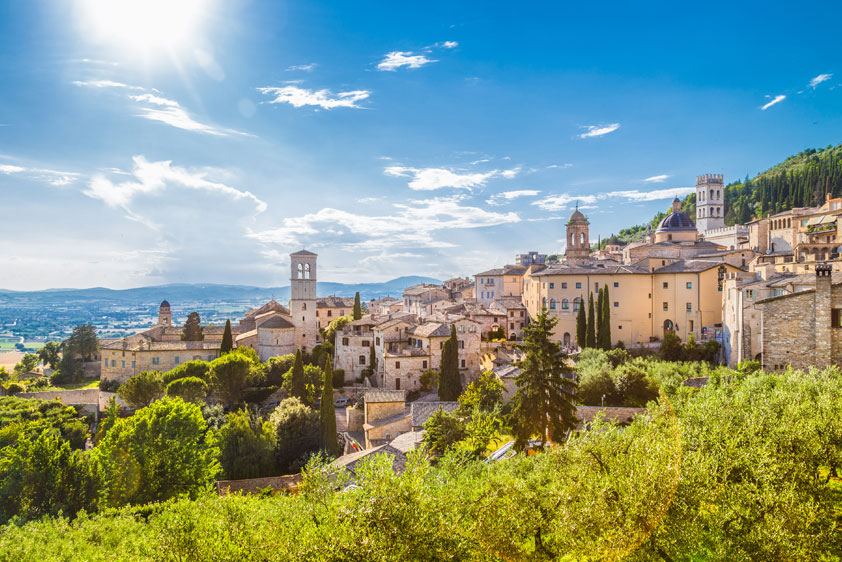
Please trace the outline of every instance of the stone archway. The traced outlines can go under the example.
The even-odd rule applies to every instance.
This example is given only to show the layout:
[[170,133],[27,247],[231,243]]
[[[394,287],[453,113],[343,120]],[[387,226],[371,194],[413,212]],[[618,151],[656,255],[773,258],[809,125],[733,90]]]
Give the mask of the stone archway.
[[666,321],[665,319],[663,326],[664,332],[674,331],[674,325],[672,321],[673,320],[668,319]]
[[568,347],[571,343],[571,335],[569,332],[565,332],[563,336],[563,345]]

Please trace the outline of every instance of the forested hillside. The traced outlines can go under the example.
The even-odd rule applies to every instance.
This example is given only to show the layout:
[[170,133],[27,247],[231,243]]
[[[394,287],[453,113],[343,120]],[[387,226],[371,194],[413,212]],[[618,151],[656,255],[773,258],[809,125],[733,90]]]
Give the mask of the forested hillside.
[[[743,224],[755,218],[777,213],[795,207],[814,206],[822,203],[828,193],[833,197],[842,196],[842,144],[821,149],[806,149],[750,179],[747,175],[743,181],[727,184],[725,191],[725,225]],[[619,234],[601,242],[624,244],[641,238],[645,232],[647,224],[643,224],[620,230]],[[682,209],[694,218],[696,208],[695,194],[689,194],[682,202]],[[649,222],[654,227],[666,214],[661,211]]]

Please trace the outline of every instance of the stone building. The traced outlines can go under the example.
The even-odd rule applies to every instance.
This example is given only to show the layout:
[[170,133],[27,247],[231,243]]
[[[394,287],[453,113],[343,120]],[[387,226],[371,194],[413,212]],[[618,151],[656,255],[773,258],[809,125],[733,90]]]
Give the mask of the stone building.
[[[292,353],[299,349],[310,350],[319,343],[320,338],[316,313],[316,254],[302,250],[291,255],[291,290],[290,309],[272,300],[259,308],[248,311],[238,325],[231,325],[235,346],[246,346],[255,350],[263,362],[271,357]],[[202,326],[204,340],[199,342],[181,341],[183,327],[172,326],[172,313],[170,303],[164,299],[159,308],[158,324],[149,329],[124,338],[102,343],[102,360],[101,379],[123,381],[136,374],[148,370],[168,371],[188,361],[196,359],[210,361],[219,356],[224,326]]]
[[488,305],[496,299],[508,297],[520,297],[522,293],[523,276],[527,270],[525,266],[515,265],[506,265],[506,266],[485,271],[475,275],[474,290],[477,302],[484,305]]
[[387,443],[399,435],[411,431],[411,413],[405,402],[406,396],[405,391],[372,389],[366,391],[364,399],[364,420],[363,429],[365,433],[365,448],[370,449]]
[[397,313],[403,311],[403,300],[391,297],[385,297],[378,299],[372,299],[368,305],[368,312],[372,315],[379,316]]
[[842,365],[842,287],[842,283],[835,283],[832,277],[832,268],[830,264],[818,264],[815,269],[815,288],[763,299],[756,303],[761,310],[762,338],[761,350],[763,370],[783,370],[789,366],[799,369],[805,369],[813,366],[821,368],[833,365]]
[[446,303],[450,302],[450,293],[443,287],[439,285],[429,284],[419,284],[406,288],[403,292],[403,311],[423,318],[433,313],[435,303]]
[[331,322],[339,317],[353,314],[354,298],[344,297],[329,296],[316,299],[316,306],[318,326],[320,330],[326,329]]

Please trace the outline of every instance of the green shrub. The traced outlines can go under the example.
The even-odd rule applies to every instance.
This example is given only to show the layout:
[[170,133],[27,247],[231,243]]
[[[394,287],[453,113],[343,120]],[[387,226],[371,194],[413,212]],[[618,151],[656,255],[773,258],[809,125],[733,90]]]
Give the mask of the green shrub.
[[181,398],[188,402],[198,402],[204,400],[208,392],[208,385],[205,380],[197,377],[186,377],[173,380],[167,385],[166,392],[168,396]]
[[198,378],[208,383],[209,375],[210,363],[205,361],[197,360],[192,360],[182,364],[175,368],[163,374],[163,382],[167,385],[178,379],[185,378]]

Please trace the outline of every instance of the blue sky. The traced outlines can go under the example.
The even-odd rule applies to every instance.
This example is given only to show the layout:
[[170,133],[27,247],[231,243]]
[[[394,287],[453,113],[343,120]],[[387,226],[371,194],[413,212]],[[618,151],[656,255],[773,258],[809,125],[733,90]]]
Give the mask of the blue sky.
[[837,29],[842,10],[838,3],[649,3],[345,2],[102,0],[2,1],[0,11],[0,289],[105,286],[116,288],[175,282],[237,283],[266,286],[287,284],[287,255],[303,246],[320,254],[320,279],[345,282],[386,280],[401,275],[464,276],[511,261],[515,252],[562,252],[564,222],[578,199],[590,220],[593,239],[646,220],[692,187],[698,173],[724,173],[727,182],[752,175],[805,148],[842,143],[842,72]]

